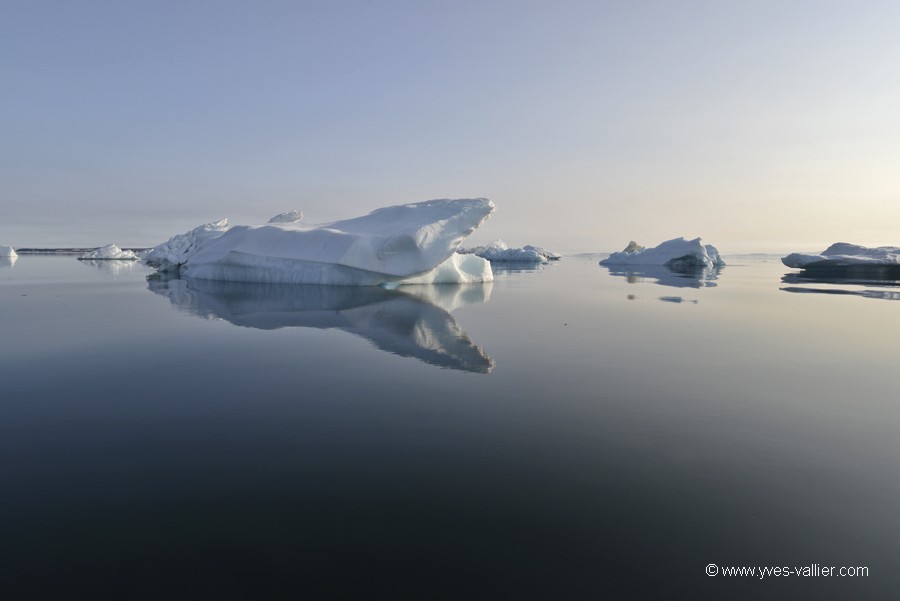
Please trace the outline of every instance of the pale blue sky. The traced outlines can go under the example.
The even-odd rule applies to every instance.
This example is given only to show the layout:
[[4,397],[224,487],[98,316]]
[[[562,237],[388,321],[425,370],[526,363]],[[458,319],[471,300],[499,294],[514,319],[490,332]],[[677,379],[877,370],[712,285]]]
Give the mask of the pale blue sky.
[[699,236],[727,251],[820,249],[834,240],[900,246],[900,2],[801,1],[443,2],[0,1],[0,245],[151,245],[196,225],[228,216],[233,223],[255,223],[296,207],[313,223],[348,217],[385,205],[444,197],[490,196],[499,207],[474,242],[500,237],[515,245],[540,244],[567,252],[617,250],[633,238],[646,245],[679,235]]

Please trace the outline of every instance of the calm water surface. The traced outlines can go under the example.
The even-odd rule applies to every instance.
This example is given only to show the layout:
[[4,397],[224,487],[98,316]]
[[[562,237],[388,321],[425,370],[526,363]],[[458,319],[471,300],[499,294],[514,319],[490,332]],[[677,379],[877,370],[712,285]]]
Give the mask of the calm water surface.
[[[500,269],[493,285],[368,289],[261,286],[157,279],[142,265],[78,262],[72,257],[23,256],[0,264],[0,591],[3,599],[344,598],[488,599],[713,598],[892,598],[900,588],[900,352],[900,296],[893,282],[806,281],[774,260],[734,260],[721,273],[687,276],[662,270],[622,272],[599,267],[596,258],[572,257],[539,270]],[[704,575],[710,562],[723,566],[867,566],[868,578],[729,578]]]

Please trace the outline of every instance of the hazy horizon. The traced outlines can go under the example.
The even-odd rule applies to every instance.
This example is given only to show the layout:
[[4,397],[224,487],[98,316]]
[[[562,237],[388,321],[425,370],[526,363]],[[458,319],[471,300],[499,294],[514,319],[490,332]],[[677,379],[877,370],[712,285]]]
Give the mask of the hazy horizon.
[[631,239],[648,246],[676,236],[701,237],[726,253],[819,250],[838,240],[871,246],[898,245],[900,165],[900,37],[900,5],[889,2],[568,2],[550,5],[512,2],[259,3],[11,2],[0,4],[0,182],[0,245],[25,246],[151,246],[202,223],[228,217],[232,224],[261,223],[276,213],[299,208],[309,223],[331,222],[390,205],[436,198],[489,197],[498,205],[495,215],[469,240],[474,245],[500,237],[512,245],[537,244],[565,253],[618,251]]

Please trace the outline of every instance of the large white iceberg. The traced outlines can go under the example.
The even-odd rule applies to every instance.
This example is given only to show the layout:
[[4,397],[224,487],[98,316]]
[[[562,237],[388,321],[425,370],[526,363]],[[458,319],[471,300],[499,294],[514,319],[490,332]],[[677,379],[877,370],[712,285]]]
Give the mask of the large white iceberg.
[[114,244],[109,244],[83,254],[79,258],[79,260],[119,260],[134,261],[140,259],[133,251],[127,250],[123,250]]
[[14,258],[18,256],[14,249],[10,246],[0,246],[0,257]]
[[[365,216],[314,227],[307,227],[295,222],[233,227],[215,238],[198,243],[196,249],[182,249],[183,244],[166,243],[180,251],[176,256],[153,249],[146,260],[152,262],[183,265],[183,272],[187,278],[264,283],[300,284],[375,285],[407,280],[428,274],[453,256],[460,243],[492,213],[494,205],[489,199],[434,200],[379,209]],[[192,244],[197,236],[190,236]]]
[[542,248],[530,245],[527,245],[521,248],[512,248],[502,240],[498,239],[484,246],[465,250],[463,252],[474,254],[490,261],[505,262],[546,263],[551,260],[558,260],[560,255]]
[[872,269],[878,271],[900,271],[900,247],[884,247],[870,248],[841,242],[833,244],[825,250],[817,254],[794,253],[782,258],[782,262],[788,267],[812,270],[835,270]]
[[195,253],[205,244],[223,235],[230,228],[227,218],[218,221],[202,225],[188,232],[174,236],[167,241],[151,249],[144,255],[143,259],[146,264],[156,268],[161,272],[176,272]]
[[646,265],[664,266],[676,269],[716,269],[726,264],[714,246],[702,244],[701,238],[690,240],[681,237],[666,241],[653,248],[644,248],[631,241],[624,251],[610,254],[608,258],[600,261],[601,265]]

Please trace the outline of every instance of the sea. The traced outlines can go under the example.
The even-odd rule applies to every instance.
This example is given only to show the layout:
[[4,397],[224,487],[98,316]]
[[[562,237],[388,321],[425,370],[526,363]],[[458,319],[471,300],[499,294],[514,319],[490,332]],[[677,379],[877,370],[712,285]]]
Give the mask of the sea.
[[0,599],[23,599],[574,599],[889,599],[900,594],[900,306],[900,281],[807,278],[772,255],[732,256],[720,272],[678,273],[662,267],[628,271],[599,265],[600,255],[569,256],[541,267],[494,264],[495,282],[483,285],[382,288],[256,285],[163,278],[136,262],[78,261],[73,255],[24,255],[0,263]]

